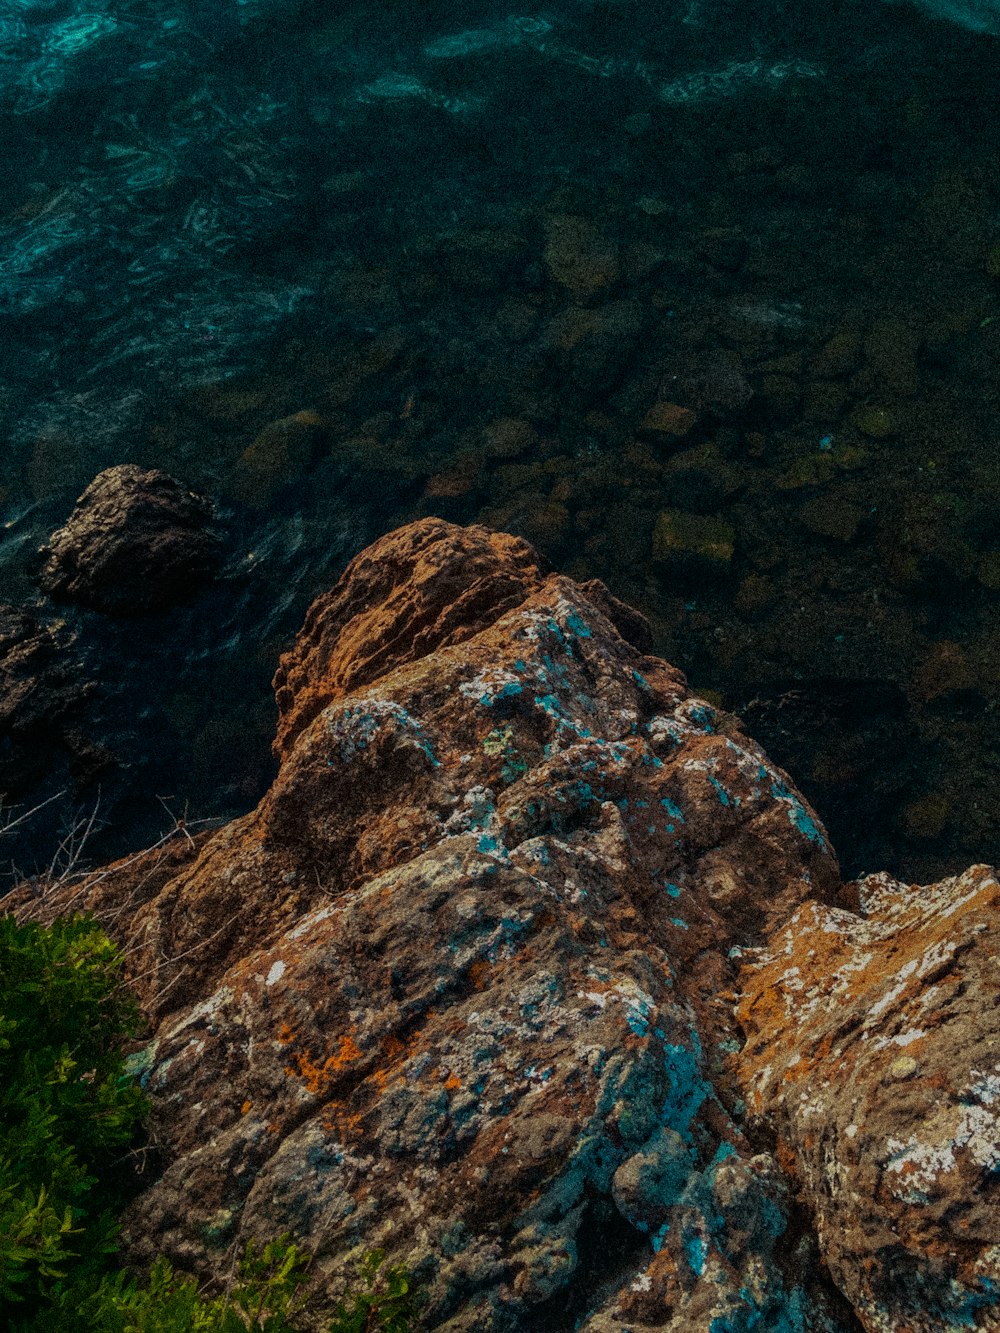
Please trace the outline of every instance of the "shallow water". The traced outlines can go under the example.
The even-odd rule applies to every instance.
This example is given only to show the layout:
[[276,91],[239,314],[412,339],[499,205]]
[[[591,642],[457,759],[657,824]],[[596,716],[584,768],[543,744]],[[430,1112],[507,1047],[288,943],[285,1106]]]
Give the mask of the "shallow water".
[[[169,823],[158,797],[195,818],[224,818],[249,808],[269,781],[270,672],[310,601],[361,547],[396,524],[428,512],[522,532],[573,576],[598,576],[651,617],[659,650],[748,723],[819,806],[849,873],[884,866],[916,879],[999,857],[997,808],[997,363],[1000,329],[1000,170],[990,145],[1000,106],[994,4],[735,3],[730,0],[564,0],[515,13],[497,2],[327,7],[314,0],[117,4],[102,0],[12,0],[0,16],[0,131],[10,169],[0,185],[0,392],[4,438],[0,596],[65,619],[95,692],[81,727],[120,758],[101,778],[100,857],[153,838]],[[133,627],[38,601],[36,550],[95,472],[122,460],[159,466],[216,496],[231,555],[221,584],[186,607]],[[305,411],[320,420],[305,459],[249,448],[267,424]],[[13,851],[22,870],[44,859],[55,834],[49,806]],[[684,433],[660,430],[665,403],[694,411]],[[62,802],[89,808],[93,786]]]

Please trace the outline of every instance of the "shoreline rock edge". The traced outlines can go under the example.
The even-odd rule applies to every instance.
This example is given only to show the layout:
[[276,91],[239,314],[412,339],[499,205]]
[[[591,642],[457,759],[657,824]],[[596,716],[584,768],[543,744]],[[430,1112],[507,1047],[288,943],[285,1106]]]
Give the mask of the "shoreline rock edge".
[[751,1329],[904,1332],[995,1326],[1000,1273],[997,1197],[1000,1024],[992,997],[1000,887],[988,866],[922,889],[875,876],[845,887],[822,824],[788,778],[733,721],[690,693],[680,672],[649,654],[644,622],[597,583],[581,585],[548,570],[518,538],[426,519],[386,536],[355,558],[334,590],[316,600],[277,674],[279,775],[256,811],[218,830],[119,862],[40,901],[13,895],[22,917],[86,907],[123,943],[152,1037],[133,1059],[152,1098],[166,1165],[126,1218],[126,1242],[136,1262],[160,1252],[202,1276],[220,1272],[244,1239],[288,1230],[317,1255],[316,1326],[356,1254],[377,1243],[427,1284],[427,1327],[452,1331],[569,1329],[733,1333]]

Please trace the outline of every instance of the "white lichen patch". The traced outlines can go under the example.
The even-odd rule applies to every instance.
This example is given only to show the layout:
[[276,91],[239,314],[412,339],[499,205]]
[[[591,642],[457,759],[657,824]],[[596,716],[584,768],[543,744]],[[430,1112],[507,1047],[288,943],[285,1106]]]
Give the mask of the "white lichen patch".
[[906,989],[909,977],[917,970],[917,960],[909,960],[897,974],[897,981],[876,1001],[869,1007],[866,1026],[877,1020],[896,1002]]
[[285,938],[289,940],[298,940],[302,938],[316,927],[334,914],[335,909],[334,905],[326,905],[309,913],[294,927],[288,931]]
[[486,667],[481,670],[470,680],[459,685],[459,693],[467,699],[487,705],[493,704],[496,700],[506,697],[512,697],[521,692],[522,684],[517,674],[501,667]]
[[891,1036],[885,1035],[876,1038],[872,1045],[873,1051],[880,1051],[892,1046],[905,1047],[926,1036],[927,1032],[923,1029],[915,1028]]
[[234,999],[234,991],[230,986],[224,985],[207,998],[186,1011],[182,1019],[162,1036],[161,1041],[171,1041],[187,1028],[193,1027],[204,1020],[214,1018],[222,1008]]

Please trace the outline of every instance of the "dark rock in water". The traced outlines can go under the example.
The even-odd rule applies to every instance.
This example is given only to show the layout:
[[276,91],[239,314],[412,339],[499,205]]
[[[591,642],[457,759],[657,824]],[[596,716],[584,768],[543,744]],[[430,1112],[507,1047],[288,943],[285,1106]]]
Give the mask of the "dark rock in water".
[[701,412],[709,412],[723,419],[735,417],[746,408],[753,396],[753,390],[746,376],[745,368],[740,357],[734,353],[723,349],[707,353],[685,373],[680,376],[674,389],[680,401]]
[[70,656],[71,638],[46,626],[28,612],[0,603],[0,799],[17,798],[43,776],[64,755],[68,755],[75,780],[86,780],[93,770],[97,751],[77,730],[83,706],[94,686],[81,678],[80,665]]
[[189,595],[200,583],[213,575],[220,561],[220,542],[211,528],[212,501],[191,491],[163,471],[143,469],[134,465],[119,465],[101,472],[81,495],[66,525],[55,533],[41,553],[47,558],[40,579],[42,588],[53,597],[65,598],[112,615],[129,616],[157,611]]

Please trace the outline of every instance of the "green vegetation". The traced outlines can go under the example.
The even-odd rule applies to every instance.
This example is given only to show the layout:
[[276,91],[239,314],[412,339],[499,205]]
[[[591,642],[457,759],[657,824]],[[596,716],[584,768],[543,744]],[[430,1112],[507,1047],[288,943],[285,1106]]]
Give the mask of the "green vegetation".
[[[120,953],[95,922],[81,917],[58,920],[47,928],[0,916],[0,1329],[25,1333],[297,1333],[293,1318],[303,1309],[310,1256],[284,1236],[262,1246],[248,1243],[231,1288],[218,1296],[205,1293],[194,1278],[180,1276],[162,1256],[143,1283],[116,1268],[118,1215],[135,1188],[134,1151],[139,1146],[148,1103],[124,1066],[124,1042],[139,1029],[139,1013],[122,984]],[[356,1282],[334,1311],[329,1333],[408,1333],[416,1327],[420,1297],[404,1267],[385,1265],[383,1252],[373,1249],[362,1258]]]
[[0,917],[0,1318],[19,1330],[52,1330],[68,1319],[80,1296],[97,1286],[115,1254],[116,1214],[126,1200],[133,1177],[127,1159],[145,1113],[145,1099],[124,1068],[122,1042],[138,1028],[138,1011],[120,984],[120,953],[96,924],[80,918],[58,920],[48,928]]

